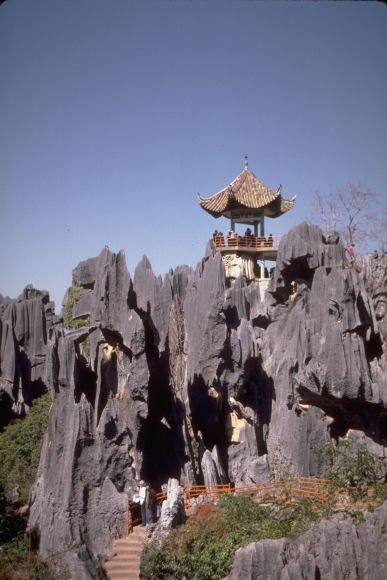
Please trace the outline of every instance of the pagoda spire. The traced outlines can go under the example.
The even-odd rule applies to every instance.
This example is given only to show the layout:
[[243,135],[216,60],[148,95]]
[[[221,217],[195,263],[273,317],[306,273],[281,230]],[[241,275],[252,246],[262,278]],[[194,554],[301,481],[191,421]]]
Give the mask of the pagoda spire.
[[248,168],[248,156],[249,155],[245,154],[244,159],[244,170],[247,170]]

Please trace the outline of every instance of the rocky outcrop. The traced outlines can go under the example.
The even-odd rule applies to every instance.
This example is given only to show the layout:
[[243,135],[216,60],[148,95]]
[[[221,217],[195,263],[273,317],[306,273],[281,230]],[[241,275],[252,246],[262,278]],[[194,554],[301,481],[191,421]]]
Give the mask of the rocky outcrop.
[[249,282],[242,275],[234,281],[227,279],[222,261],[211,240],[207,246],[205,256],[194,271],[185,265],[168,272],[163,279],[154,275],[146,257],[142,258],[131,279],[123,251],[116,255],[105,248],[98,257],[80,263],[73,272],[73,285],[66,295],[62,315],[68,326],[56,324],[49,333],[45,375],[54,399],[49,428],[42,450],[40,468],[31,498],[30,530],[43,555],[57,554],[58,566],[77,566],[85,578],[104,574],[98,559],[111,557],[113,537],[123,533],[125,522],[125,503],[136,488],[136,479],[143,478],[158,489],[172,477],[182,484],[229,481],[239,486],[267,480],[279,441],[298,475],[321,475],[321,467],[311,449],[317,445],[356,429],[380,451],[385,429],[386,364],[381,333],[373,302],[359,273],[344,266],[344,250],[336,234],[323,235],[319,228],[304,223],[290,231],[281,243],[275,273],[263,301],[258,281]]
[[357,579],[362,580],[385,578],[387,570],[387,502],[372,513],[365,513],[364,522],[356,526],[349,515],[339,514],[328,520],[322,520],[296,541],[291,541],[285,538],[278,540],[264,540],[249,545],[237,551],[230,573],[224,580],[237,580],[241,578],[254,580],[271,578],[281,580],[285,578],[311,578],[329,580]]
[[45,392],[44,377],[44,369],[47,347],[47,334],[55,319],[54,303],[50,302],[48,292],[34,289],[32,285],[28,285],[17,299],[13,299],[0,295],[0,382],[1,426],[7,423],[12,416],[24,416],[30,407],[32,400]]
[[[159,331],[150,314],[150,302],[155,289],[160,287],[170,310],[175,290],[185,272],[170,273],[163,283],[153,275],[145,258],[136,269],[134,285],[127,270],[123,251],[116,255],[105,248],[98,258],[81,263],[73,272],[73,284],[64,303],[63,318],[69,320],[69,302],[71,309],[70,327],[56,325],[50,333],[46,375],[54,399],[48,432],[43,447],[37,480],[32,491],[29,530],[43,557],[54,556],[58,569],[78,567],[78,577],[105,577],[99,560],[112,557],[112,539],[123,534],[125,529],[126,502],[136,487],[136,475],[145,474],[157,484],[172,472],[180,476],[186,462],[193,462],[186,457],[183,429],[184,413],[179,409],[168,381],[169,365],[165,357],[166,341],[161,335],[163,327],[158,319]],[[149,300],[137,295],[134,288],[143,277],[149,284]],[[168,329],[169,313],[166,309],[164,325]]]
[[184,492],[177,479],[169,479],[167,486],[167,497],[162,504],[160,517],[156,523],[147,526],[148,545],[160,548],[163,541],[169,534],[171,530],[185,523],[186,519],[184,500]]
[[[380,334],[371,300],[360,277],[354,269],[344,267],[344,250],[336,234],[324,235],[318,227],[304,223],[292,230],[281,243],[274,278],[269,289],[272,300],[269,305],[271,322],[266,332],[262,350],[263,368],[274,384],[275,402],[272,409],[268,445],[271,450],[280,437],[285,443],[285,450],[292,459],[299,474],[306,470],[316,474],[312,457],[305,446],[299,446],[299,439],[310,440],[311,446],[321,440],[329,420],[329,436],[344,436],[349,429],[361,430],[370,438],[381,442],[383,438],[381,431],[387,397],[387,368],[382,346],[383,340]],[[293,433],[293,438],[286,437],[286,433]]]
[[384,347],[386,352],[387,330],[387,253],[379,257],[372,255],[368,255],[364,260],[361,276],[368,294],[372,300],[379,330],[384,340]]

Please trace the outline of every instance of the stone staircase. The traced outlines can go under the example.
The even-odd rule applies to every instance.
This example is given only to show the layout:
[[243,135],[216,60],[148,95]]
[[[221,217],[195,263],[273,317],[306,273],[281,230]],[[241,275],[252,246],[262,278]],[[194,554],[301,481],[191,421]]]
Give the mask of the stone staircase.
[[112,580],[136,580],[140,578],[140,557],[144,544],[146,535],[145,531],[145,527],[136,526],[128,537],[115,540],[113,545],[115,554],[111,560],[105,563],[104,567],[108,577]]

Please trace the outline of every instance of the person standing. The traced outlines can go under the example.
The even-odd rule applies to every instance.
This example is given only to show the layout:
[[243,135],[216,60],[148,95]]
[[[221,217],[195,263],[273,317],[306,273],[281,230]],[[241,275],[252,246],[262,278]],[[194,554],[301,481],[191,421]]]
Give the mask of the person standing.
[[355,258],[354,251],[354,244],[351,244],[348,250],[348,251],[350,258],[350,263],[353,267]]
[[156,515],[156,494],[151,486],[147,483],[146,490],[145,506],[146,508],[146,519],[147,523],[154,523]]
[[146,508],[145,504],[146,494],[146,488],[145,483],[142,479],[139,483],[139,488],[138,492],[134,495],[133,500],[134,502],[139,503],[140,503],[141,513],[142,526],[143,528],[146,524]]

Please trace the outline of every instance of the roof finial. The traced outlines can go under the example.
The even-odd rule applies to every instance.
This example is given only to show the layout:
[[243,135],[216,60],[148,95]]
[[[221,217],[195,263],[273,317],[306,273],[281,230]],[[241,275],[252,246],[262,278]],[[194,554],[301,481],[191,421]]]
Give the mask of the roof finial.
[[248,168],[248,156],[249,155],[245,154],[244,159],[244,170],[247,170]]

